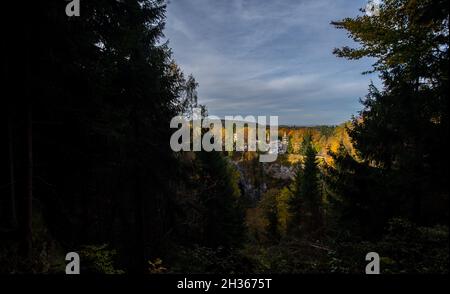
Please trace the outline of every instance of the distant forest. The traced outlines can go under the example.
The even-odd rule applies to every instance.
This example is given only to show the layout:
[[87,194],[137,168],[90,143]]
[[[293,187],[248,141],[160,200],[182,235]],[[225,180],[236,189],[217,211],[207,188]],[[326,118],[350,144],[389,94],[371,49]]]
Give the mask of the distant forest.
[[272,163],[260,163],[256,152],[173,152],[170,147],[170,119],[195,107],[208,108],[198,104],[197,89],[202,82],[182,72],[163,37],[167,2],[162,0],[83,1],[80,17],[66,17],[64,0],[9,3],[20,15],[4,30],[2,64],[5,81],[0,129],[4,139],[0,142],[0,273],[65,273],[65,253],[73,251],[80,254],[82,273],[122,274],[195,273],[364,273],[367,252],[380,253],[382,273],[449,273],[449,205],[447,149],[448,136],[449,0],[384,0],[377,17],[363,15],[330,22],[332,27],[345,31],[358,47],[329,48],[337,57],[352,60],[369,57],[375,62],[368,70],[379,74],[383,86],[368,85],[367,96],[361,99],[361,111],[350,121],[337,127],[280,128],[279,135],[289,137],[288,151]]

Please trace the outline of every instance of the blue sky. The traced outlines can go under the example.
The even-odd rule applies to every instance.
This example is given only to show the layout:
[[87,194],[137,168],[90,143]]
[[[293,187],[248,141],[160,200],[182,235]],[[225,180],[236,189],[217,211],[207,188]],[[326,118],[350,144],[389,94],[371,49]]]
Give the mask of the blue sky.
[[206,105],[210,114],[222,117],[226,115],[278,115],[280,124],[303,125],[330,124],[339,124],[349,119],[361,109],[358,99],[366,94],[371,79],[377,84],[377,75],[360,75],[364,71],[369,69],[374,60],[365,59],[356,61],[350,61],[335,57],[332,53],[333,48],[345,45],[354,45],[347,37],[345,31],[336,29],[330,25],[330,21],[355,16],[362,13],[358,10],[366,5],[367,0],[171,0],[168,6],[165,34],[177,62],[186,74],[192,73],[199,84],[199,102]]

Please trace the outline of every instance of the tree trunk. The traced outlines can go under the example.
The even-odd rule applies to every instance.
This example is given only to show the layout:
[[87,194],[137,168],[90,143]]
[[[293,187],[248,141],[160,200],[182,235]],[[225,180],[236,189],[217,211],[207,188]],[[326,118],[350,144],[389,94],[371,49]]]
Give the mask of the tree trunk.
[[140,133],[138,117],[138,114],[136,110],[133,110],[131,115],[132,123],[134,134],[134,144],[135,152],[133,160],[134,186],[134,200],[135,210],[134,210],[136,238],[135,241],[135,258],[133,267],[132,271],[137,274],[141,274],[145,273],[146,268],[145,253],[145,248],[144,241],[145,243],[144,230],[144,207],[142,185],[141,179],[142,175],[142,170],[140,167],[140,151],[139,147]]
[[14,231],[17,227],[16,201],[16,197],[15,188],[16,185],[15,180],[15,173],[14,154],[13,131],[13,107],[8,107],[8,143],[9,161],[10,183],[11,183],[10,188],[10,226]]
[[24,237],[26,248],[26,256],[29,257],[31,256],[32,244],[32,210],[33,188],[33,160],[32,137],[33,133],[32,126],[32,107],[30,102],[27,107],[27,117],[26,134],[27,156],[26,165],[27,169],[26,174],[26,189],[25,198],[24,205],[25,203],[24,226]]

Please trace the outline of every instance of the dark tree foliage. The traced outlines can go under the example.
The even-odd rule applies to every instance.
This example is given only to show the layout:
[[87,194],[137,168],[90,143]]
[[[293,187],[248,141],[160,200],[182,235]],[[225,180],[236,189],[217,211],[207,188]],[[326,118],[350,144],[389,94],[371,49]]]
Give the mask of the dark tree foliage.
[[[0,130],[6,140],[0,141],[0,243],[0,273],[60,272],[64,271],[64,253],[78,251],[84,260],[82,271],[88,272],[116,273],[209,272],[213,273],[262,272],[362,272],[364,254],[374,250],[382,253],[384,272],[448,272],[448,166],[444,141],[448,141],[448,0],[384,0],[378,16],[359,16],[332,23],[343,30],[361,47],[335,49],[335,55],[349,59],[376,58],[372,71],[379,72],[384,87],[378,89],[372,85],[362,103],[364,107],[348,129],[355,151],[349,154],[343,145],[332,155],[332,163],[323,169],[318,163],[311,132],[305,135],[300,150],[303,158],[291,188],[281,189],[291,181],[272,178],[255,154],[244,152],[234,164],[220,152],[174,153],[170,148],[170,119],[176,115],[191,115],[193,107],[200,107],[205,116],[207,107],[198,104],[197,82],[192,75],[186,77],[174,61],[168,44],[162,41],[167,2],[162,0],[82,1],[80,17],[68,17],[65,13],[66,1],[8,1],[3,8],[14,18],[4,21],[2,68],[5,78]],[[245,209],[260,207],[264,208],[253,225],[263,226],[270,242],[245,244]],[[311,128],[327,138],[335,131],[333,127],[320,126]],[[322,170],[325,176],[327,199],[323,200]],[[273,188],[260,199],[267,187]]]
[[302,156],[306,156],[308,151],[309,147],[312,146],[312,135],[310,131],[309,131],[303,136],[301,146],[300,144],[300,149],[299,151]]
[[277,198],[277,190],[270,190],[266,192],[265,199],[261,200],[263,201],[264,214],[268,222],[266,230],[267,237],[269,241],[276,242],[280,241],[281,235],[279,223],[279,210]]
[[312,233],[322,227],[322,196],[319,184],[319,172],[318,163],[316,157],[317,153],[312,145],[312,143],[309,139],[305,145],[305,158],[303,164],[298,166],[298,168],[294,182],[293,195],[289,202],[289,207],[292,217],[291,223],[290,227],[295,231]]
[[214,248],[220,246],[228,248],[239,246],[243,239],[244,228],[243,225],[243,216],[244,218],[242,203],[234,169],[225,157],[221,153],[213,152],[199,152],[199,179],[200,183],[199,200],[202,206],[205,210],[203,223],[204,237],[204,245]]
[[[5,37],[7,51],[2,61],[9,93],[2,111],[2,130],[9,138],[0,147],[8,169],[2,169],[1,226],[1,238],[22,244],[21,254],[38,261],[38,249],[33,250],[33,241],[43,237],[33,227],[38,211],[49,230],[48,238],[56,241],[68,251],[90,244],[108,244],[117,250],[118,261],[129,272],[143,272],[148,270],[148,260],[167,255],[167,243],[177,239],[177,222],[183,217],[183,207],[176,197],[180,192],[180,178],[185,178],[188,171],[184,170],[170,148],[169,142],[172,131],[169,127],[170,118],[197,104],[196,83],[192,75],[186,80],[174,62],[168,45],[162,41],[166,7],[163,0],[81,1],[81,16],[68,18],[65,13],[65,1],[52,0],[19,4],[11,8],[23,15],[11,24],[18,30],[8,32]],[[206,231],[204,236],[211,245],[231,245],[234,235],[223,227],[233,226],[242,219],[222,213],[220,209],[234,210],[234,206],[221,202],[224,195],[231,195],[225,166],[217,155],[201,155],[214,157],[202,161],[203,169],[209,170],[202,182],[217,186],[204,192]],[[30,271],[29,267],[15,270]]]
[[[346,29],[350,37],[362,46],[355,49],[346,47],[334,50],[336,55],[350,59],[358,59],[364,57],[373,57],[377,59],[372,70],[378,71],[383,82],[383,90],[378,90],[371,84],[367,97],[362,101],[364,108],[354,120],[349,132],[355,146],[363,160],[379,168],[391,178],[395,178],[396,182],[400,187],[389,186],[389,190],[395,190],[396,197],[404,199],[402,207],[409,206],[409,211],[403,216],[412,218],[415,222],[424,223],[448,222],[448,210],[442,208],[448,206],[448,187],[446,183],[448,176],[448,164],[444,157],[446,147],[442,142],[448,141],[448,67],[449,63],[448,46],[448,1],[443,0],[439,1],[388,0],[383,2],[379,16],[362,16],[333,23],[336,27]],[[389,196],[380,194],[380,199]]]
[[[371,239],[379,237],[383,230],[385,225],[390,217],[402,206],[403,200],[399,199],[396,190],[391,190],[395,185],[397,179],[384,174],[382,170],[375,168],[364,162],[359,162],[352,157],[342,143],[336,153],[331,152],[330,154],[333,160],[333,166],[327,166],[325,173],[325,179],[329,194],[328,197],[330,211],[328,217],[332,220],[337,221],[338,229],[342,231],[348,230],[353,235]],[[336,225],[332,221],[331,226]]]

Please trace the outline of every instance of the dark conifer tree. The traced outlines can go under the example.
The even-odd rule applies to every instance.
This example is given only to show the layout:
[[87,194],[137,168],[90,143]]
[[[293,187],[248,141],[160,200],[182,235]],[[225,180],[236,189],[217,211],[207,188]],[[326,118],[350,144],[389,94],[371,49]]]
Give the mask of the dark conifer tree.
[[312,145],[311,141],[305,144],[305,156],[303,164],[298,166],[297,173],[294,182],[293,194],[289,204],[291,215],[291,222],[290,227],[292,230],[310,234],[322,227],[322,196],[319,183],[319,172],[318,163],[316,157],[317,153]]
[[448,81],[449,49],[448,21],[449,13],[447,0],[434,1],[386,0],[381,4],[379,16],[361,16],[332,23],[337,27],[346,29],[351,37],[362,46],[357,49],[346,47],[334,51],[337,56],[353,59],[365,57],[373,57],[377,60],[373,67],[373,71],[378,71],[383,82],[383,90],[378,90],[372,85],[366,98],[362,101],[364,108],[354,120],[350,133],[356,148],[364,160],[384,170],[397,180],[399,187],[390,187],[397,191],[395,196],[406,199],[402,207],[409,206],[409,212],[405,215],[417,222],[427,223],[436,221],[447,222],[449,212],[438,208],[448,205],[448,192],[445,182],[448,177],[448,165],[441,155],[445,153],[445,144],[441,143],[448,140]]

